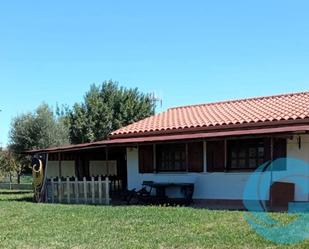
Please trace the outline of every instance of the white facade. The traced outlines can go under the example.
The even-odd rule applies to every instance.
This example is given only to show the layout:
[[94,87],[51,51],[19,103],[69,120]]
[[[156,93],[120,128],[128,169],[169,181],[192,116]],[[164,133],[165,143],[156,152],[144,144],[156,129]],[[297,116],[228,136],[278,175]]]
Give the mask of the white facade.
[[103,160],[90,160],[89,163],[89,172],[90,176],[109,175],[117,175],[117,161],[115,160],[107,160],[109,161]]
[[71,177],[75,176],[75,161],[71,160],[69,161],[61,161],[61,171],[59,165],[60,167],[59,161],[48,161],[46,174],[47,178],[58,177]]
[[[75,175],[75,161],[71,160],[63,160],[60,165],[59,161],[48,161],[47,170],[46,174],[47,178],[64,177],[74,177]],[[90,176],[109,175],[117,175],[117,161],[115,160],[90,160],[89,163],[89,170]],[[61,164],[61,168],[60,170],[60,166]]]
[[[245,185],[248,179],[253,173],[251,172],[207,172],[206,157],[206,148],[207,144],[205,141],[204,150],[204,172],[198,173],[148,173],[140,174],[138,168],[138,149],[133,147],[127,148],[127,159],[128,189],[140,189],[143,181],[168,182],[187,182],[195,184],[194,199],[214,199],[237,200],[242,200]],[[301,135],[301,142],[299,145],[299,136],[294,136],[293,139],[288,139],[287,146],[287,157],[291,157],[302,160],[309,164],[309,135]],[[262,179],[263,183],[269,186],[269,184],[277,179],[289,182],[289,180],[280,179],[281,172],[268,172],[263,175]],[[308,194],[301,191],[296,184],[295,191],[295,201],[308,201]],[[170,188],[166,195],[175,197],[179,196],[180,193]],[[268,193],[264,197],[268,199]],[[288,164],[289,168],[294,166]],[[308,177],[309,175],[309,166],[308,168]],[[252,199],[256,199],[253,196]]]

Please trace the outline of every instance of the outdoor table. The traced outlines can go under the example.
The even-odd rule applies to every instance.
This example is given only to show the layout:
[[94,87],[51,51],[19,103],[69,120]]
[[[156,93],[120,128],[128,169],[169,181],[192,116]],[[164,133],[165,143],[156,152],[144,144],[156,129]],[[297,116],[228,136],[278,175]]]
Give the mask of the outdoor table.
[[188,204],[192,203],[192,199],[194,190],[194,183],[184,183],[164,182],[144,182],[143,184],[144,186],[148,186],[156,189],[156,197],[159,199],[165,199],[167,198],[166,193],[166,189],[168,188],[175,187],[179,187],[184,196],[184,198],[187,204]]

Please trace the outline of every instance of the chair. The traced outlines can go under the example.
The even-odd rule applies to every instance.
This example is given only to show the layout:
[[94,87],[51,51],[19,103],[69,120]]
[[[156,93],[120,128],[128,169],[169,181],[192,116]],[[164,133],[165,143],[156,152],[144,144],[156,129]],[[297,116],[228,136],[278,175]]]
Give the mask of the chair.
[[126,190],[123,192],[123,196],[122,196],[124,201],[126,201],[127,205],[131,204],[132,199],[136,196],[136,190],[135,188],[131,190]]
[[153,181],[145,181],[142,183],[142,187],[140,190],[136,190],[135,188],[131,190],[126,190],[124,194],[124,199],[128,205],[131,204],[132,200],[135,199],[137,200],[137,203],[139,203],[143,204],[148,203],[152,201],[151,192],[152,192],[152,188],[151,183],[152,185]]
[[149,203],[152,199],[151,195],[151,191],[147,190],[147,187],[141,187],[143,188],[137,191],[136,192],[136,196],[138,203],[144,204]]
[[153,187],[152,186],[154,182],[152,181],[143,181],[142,185],[143,187],[144,188],[151,194]]

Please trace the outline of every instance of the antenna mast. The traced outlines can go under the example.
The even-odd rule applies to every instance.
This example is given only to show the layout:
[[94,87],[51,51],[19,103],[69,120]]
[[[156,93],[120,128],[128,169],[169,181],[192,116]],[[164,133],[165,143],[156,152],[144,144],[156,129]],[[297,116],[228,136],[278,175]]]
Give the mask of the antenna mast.
[[153,107],[153,113],[155,113],[156,103],[159,102],[160,103],[160,107],[162,107],[162,98],[161,98],[157,96],[156,95],[154,91],[152,94],[152,95],[151,99],[154,104]]

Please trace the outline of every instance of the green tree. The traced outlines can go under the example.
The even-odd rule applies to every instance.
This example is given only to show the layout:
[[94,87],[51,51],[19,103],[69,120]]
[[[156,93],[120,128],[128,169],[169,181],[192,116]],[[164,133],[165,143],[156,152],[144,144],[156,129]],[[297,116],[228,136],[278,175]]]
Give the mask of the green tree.
[[42,103],[33,113],[22,114],[16,117],[12,120],[10,132],[9,137],[9,149],[14,152],[14,156],[18,162],[21,166],[20,174],[22,170],[26,169],[30,164],[29,159],[21,153],[28,150],[36,149],[45,148],[53,146],[58,146],[66,144],[69,144],[69,130],[65,123],[66,123],[66,118],[62,116],[55,114],[51,108],[46,104]]
[[103,139],[112,131],[124,126],[148,117],[154,113],[155,103],[150,94],[141,93],[137,88],[129,89],[123,87],[119,87],[117,82],[110,81],[102,82],[102,85],[92,85],[90,89],[86,94],[82,103],[76,103],[68,113],[68,117],[67,121],[69,126],[71,142],[76,143],[88,142]]
[[22,164],[17,160],[16,154],[9,150],[1,150],[0,153],[0,170],[1,174],[5,176],[9,176],[10,180],[11,183],[12,181],[12,175],[15,174],[18,176],[17,179],[18,184],[20,182],[19,177],[21,173],[22,168]]
[[28,150],[36,149],[45,148],[52,146],[57,146],[69,143],[69,131],[65,123],[65,118],[61,116],[57,116],[48,105],[43,103],[36,109],[34,113],[30,113],[22,114],[14,118],[12,122],[9,137],[9,145],[11,149],[15,152],[19,153]]

